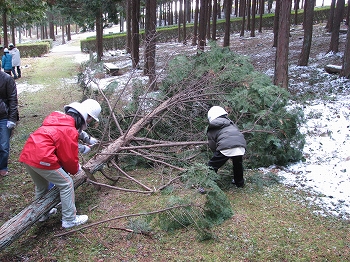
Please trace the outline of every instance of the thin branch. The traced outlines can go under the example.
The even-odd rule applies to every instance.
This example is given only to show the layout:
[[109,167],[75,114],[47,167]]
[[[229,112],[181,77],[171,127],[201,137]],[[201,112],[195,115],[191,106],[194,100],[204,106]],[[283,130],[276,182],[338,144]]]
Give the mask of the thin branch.
[[184,171],[185,169],[172,165],[163,161],[150,158],[144,155],[137,152],[138,151],[131,150],[131,152],[144,158],[150,160],[154,162],[160,163],[162,164],[178,170],[180,171]]
[[144,188],[151,192],[153,192],[153,190],[143,184],[134,178],[130,176],[125,172],[116,164],[114,160],[111,160],[112,165],[119,171],[124,175],[129,178],[129,179],[133,181]]
[[87,179],[87,182],[92,183],[92,184],[105,187],[118,190],[126,192],[130,192],[146,194],[154,193],[154,191],[153,190],[147,191],[135,190],[123,188],[118,187],[114,186],[111,186],[106,184],[93,181],[89,179]]
[[120,150],[129,150],[142,149],[160,147],[171,147],[180,146],[195,145],[199,145],[208,144],[208,142],[206,141],[190,141],[188,142],[172,142],[165,144],[155,144],[151,145],[135,146],[124,147],[120,147]]
[[174,209],[182,208],[191,206],[194,204],[189,204],[187,205],[179,205],[167,208],[154,211],[141,213],[133,214],[118,216],[113,218],[107,219],[100,221],[87,225],[81,227],[81,228],[73,230],[59,234],[54,235],[54,237],[58,237],[67,235],[73,233],[77,232],[86,228],[92,227],[100,224],[109,222],[115,220],[124,218],[140,216],[157,214],[158,213],[165,212]]

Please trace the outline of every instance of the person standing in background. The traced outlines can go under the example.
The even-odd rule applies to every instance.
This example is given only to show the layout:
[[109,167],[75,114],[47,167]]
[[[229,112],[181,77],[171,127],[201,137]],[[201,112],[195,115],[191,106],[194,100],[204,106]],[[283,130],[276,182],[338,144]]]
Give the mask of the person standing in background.
[[9,52],[12,56],[12,71],[14,78],[14,79],[21,78],[21,73],[20,64],[21,66],[20,51],[13,45],[15,44],[10,43],[9,46]]
[[4,48],[4,53],[2,57],[2,68],[3,68],[5,73],[9,74],[11,77],[12,67],[12,56],[9,52],[8,48]]
[[0,71],[0,177],[6,176],[8,173],[8,162],[10,147],[10,139],[12,131],[15,127],[16,123],[19,119],[18,114],[18,106],[17,91],[16,84],[13,78],[4,72]]

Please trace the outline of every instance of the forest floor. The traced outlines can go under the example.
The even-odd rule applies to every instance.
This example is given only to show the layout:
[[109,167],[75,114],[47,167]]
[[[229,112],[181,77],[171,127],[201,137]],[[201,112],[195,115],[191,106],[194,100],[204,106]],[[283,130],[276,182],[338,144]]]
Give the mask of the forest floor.
[[[307,135],[304,156],[307,161],[286,167],[260,168],[263,173],[272,172],[286,178],[286,185],[260,189],[251,181],[256,171],[247,170],[248,183],[244,189],[231,188],[227,193],[234,211],[234,216],[215,229],[216,238],[212,241],[198,242],[193,229],[188,228],[172,232],[156,231],[150,236],[129,233],[123,230],[132,224],[132,219],[116,220],[61,237],[54,236],[65,232],[61,227],[60,214],[55,215],[48,221],[33,227],[0,255],[0,261],[168,261],[295,261],[304,259],[310,261],[347,261],[350,253],[349,244],[349,203],[349,176],[350,168],[349,138],[350,104],[350,82],[335,75],[326,74],[323,67],[328,64],[341,65],[342,53],[345,47],[345,35],[340,36],[339,54],[327,54],[331,34],[325,32],[323,24],[315,25],[309,67],[296,67],[303,39],[303,31],[300,26],[292,27],[290,41],[290,90],[295,102],[303,106],[308,120],[300,129]],[[60,45],[58,40],[51,53],[40,59],[22,59],[23,76],[17,83],[22,109],[25,115],[17,130],[18,142],[28,133],[25,122],[37,121],[54,108],[59,111],[74,95],[69,88],[56,91],[45,91],[57,67],[53,64],[41,83],[35,84],[29,81],[30,74],[35,75],[37,65],[45,60],[60,64],[59,58],[74,58],[76,65],[89,59],[89,55],[81,53],[77,41],[88,34],[77,34],[70,43]],[[91,184],[85,184],[76,190],[78,212],[90,215],[89,223],[147,210],[154,210],[164,205],[163,195],[140,195],[105,189],[97,192]],[[1,224],[17,213],[30,202],[34,193],[33,183],[17,160],[19,150],[12,143],[11,167],[17,167],[10,175],[0,181],[1,202],[0,207]],[[250,57],[255,69],[273,77],[275,48],[272,47],[273,35],[272,30],[265,30],[254,37],[232,35],[231,40],[231,50]],[[141,70],[130,72],[131,60],[123,50],[105,53],[104,60],[118,64],[122,70],[119,75],[114,77],[107,75],[102,76],[98,83],[101,88],[116,80],[122,84],[128,82],[132,73],[134,78],[144,79]],[[173,42],[157,45],[157,65],[160,69],[175,54],[196,54],[196,47]],[[130,174],[146,183],[160,182],[161,178],[147,170],[136,170]],[[44,97],[35,110],[25,112],[25,107],[30,107],[36,97]],[[62,82],[75,82],[76,75],[67,75]],[[196,192],[187,191],[180,193],[190,196]],[[37,92],[32,97],[28,92]],[[129,182],[122,182],[125,187]],[[220,37],[218,43],[223,43]]]

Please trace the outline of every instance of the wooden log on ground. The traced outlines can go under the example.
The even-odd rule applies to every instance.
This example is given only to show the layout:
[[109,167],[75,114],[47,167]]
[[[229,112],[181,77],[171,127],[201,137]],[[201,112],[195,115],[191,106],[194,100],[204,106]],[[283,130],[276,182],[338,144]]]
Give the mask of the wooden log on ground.
[[327,65],[324,67],[326,72],[332,74],[340,74],[341,70],[342,70],[342,66],[334,65]]
[[[29,229],[35,223],[39,220],[41,216],[47,213],[60,202],[59,190],[54,186],[49,192],[39,199],[36,200],[29,205],[25,208],[18,214],[3,224],[0,229],[0,252],[5,248],[11,244]],[[86,181],[86,176],[84,171],[81,171],[74,176],[72,176],[74,184],[74,188],[77,188]]]

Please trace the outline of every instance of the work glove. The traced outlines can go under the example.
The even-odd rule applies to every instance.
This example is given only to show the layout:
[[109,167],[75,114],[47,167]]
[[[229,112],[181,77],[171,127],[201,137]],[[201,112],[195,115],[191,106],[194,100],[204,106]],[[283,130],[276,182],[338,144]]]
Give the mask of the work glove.
[[89,142],[88,141],[89,145],[94,145],[99,142],[98,141],[96,138],[90,137]]
[[12,129],[15,128],[16,125],[17,124],[11,121],[7,121],[7,127],[8,129]]
[[91,150],[91,148],[89,146],[83,145],[84,151],[82,151],[82,154],[86,154],[90,152]]

